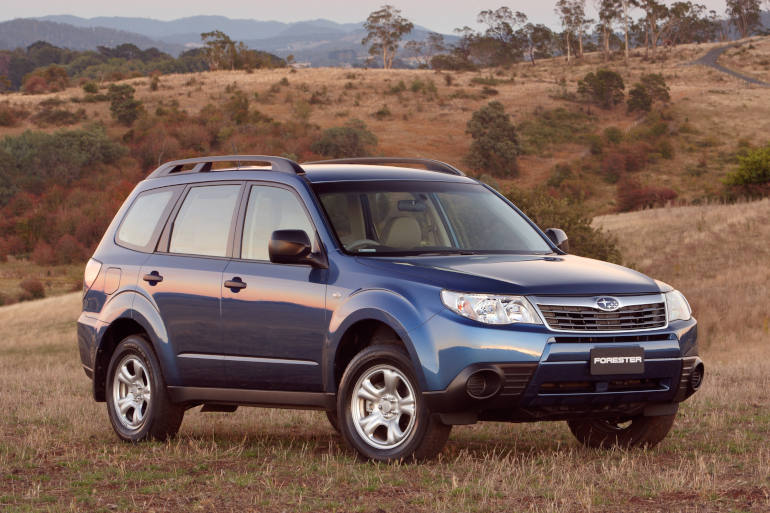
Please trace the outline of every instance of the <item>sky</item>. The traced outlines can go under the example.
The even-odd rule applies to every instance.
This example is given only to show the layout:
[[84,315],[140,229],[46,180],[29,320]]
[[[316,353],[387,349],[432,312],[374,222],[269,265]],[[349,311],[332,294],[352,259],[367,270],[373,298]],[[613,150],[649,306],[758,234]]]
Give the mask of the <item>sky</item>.
[[[558,23],[554,10],[555,0],[524,1],[518,0],[481,2],[462,0],[270,0],[233,1],[221,0],[214,2],[208,0],[137,0],[115,2],[100,0],[73,0],[66,2],[59,0],[0,0],[0,21],[22,17],[35,17],[56,14],[69,14],[83,17],[110,16],[144,17],[166,20],[195,15],[210,14],[226,16],[232,18],[242,18],[288,22],[322,18],[338,22],[359,22],[365,20],[369,13],[387,2],[402,10],[402,15],[417,24],[442,33],[451,33],[454,28],[468,25],[476,29],[475,19],[479,11],[486,9],[495,9],[503,5],[526,13],[533,22],[546,24],[555,27]],[[724,12],[725,0],[695,0],[720,13]],[[594,4],[594,0],[586,0],[589,8]]]

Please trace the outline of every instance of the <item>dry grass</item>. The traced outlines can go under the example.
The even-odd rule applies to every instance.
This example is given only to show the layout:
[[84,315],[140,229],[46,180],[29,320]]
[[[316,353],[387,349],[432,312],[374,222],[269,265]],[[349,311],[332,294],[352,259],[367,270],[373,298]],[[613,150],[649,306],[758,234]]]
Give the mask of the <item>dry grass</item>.
[[682,289],[693,303],[698,317],[708,378],[702,390],[683,405],[672,433],[657,449],[645,451],[595,451],[580,447],[561,422],[518,425],[491,423],[456,428],[440,460],[422,465],[377,465],[358,462],[328,426],[322,413],[243,408],[234,414],[188,412],[179,436],[172,442],[131,445],[118,442],[111,431],[104,405],[92,402],[89,383],[80,368],[75,339],[75,321],[80,305],[76,294],[0,308],[0,494],[0,511],[19,511],[541,511],[564,512],[770,511],[770,366],[768,340],[768,251],[770,200],[757,203],[655,210],[600,218],[596,223],[617,234],[630,264]]
[[[688,134],[672,138],[675,149],[674,159],[655,162],[639,175],[643,181],[674,188],[684,200],[702,199],[720,190],[720,180],[735,164],[730,158],[741,138],[759,145],[765,143],[770,129],[770,89],[756,88],[705,67],[687,65],[715,45],[682,45],[672,50],[660,50],[656,61],[646,60],[643,51],[637,51],[627,66],[620,59],[606,64],[598,54],[587,55],[583,61],[567,66],[562,58],[540,61],[536,67],[524,62],[507,69],[444,73],[416,70],[393,70],[303,69],[291,74],[286,70],[259,70],[253,73],[238,71],[162,76],[160,89],[151,92],[147,78],[128,80],[151,113],[162,103],[177,101],[181,108],[195,114],[208,103],[221,103],[231,95],[225,90],[234,84],[252,99],[252,107],[278,120],[290,120],[295,102],[308,101],[313,93],[326,88],[330,103],[312,105],[309,121],[323,128],[340,125],[350,118],[361,118],[379,138],[379,154],[437,158],[460,165],[471,143],[465,129],[472,112],[494,99],[502,102],[516,123],[535,117],[535,108],[582,108],[577,104],[561,99],[563,79],[568,92],[575,92],[579,78],[601,66],[620,71],[629,89],[642,73],[663,73],[670,85],[673,102],[674,131],[686,126]],[[526,188],[544,184],[556,163],[575,160],[588,154],[588,146],[579,144],[560,144],[541,155],[527,155],[520,158],[521,177],[507,182]],[[614,210],[615,185],[591,179],[592,196],[586,201],[593,212],[608,213]],[[627,130],[640,121],[620,107],[612,111],[594,110],[597,132],[611,125]],[[82,89],[74,87],[53,95],[27,96],[15,93],[3,97],[32,111],[40,101],[54,96],[67,100],[83,97]],[[107,122],[111,135],[120,136],[127,130],[112,123],[107,104],[78,103],[87,111],[89,120]],[[482,96],[483,85],[471,82],[474,78],[491,76],[502,82],[493,86],[500,94],[486,98]],[[415,79],[434,82],[438,94],[430,97],[408,89]],[[14,128],[0,128],[0,136],[37,128],[27,121]],[[393,115],[379,120],[371,115],[386,104]],[[403,80],[408,90],[398,95],[385,92]],[[770,47],[770,37],[752,39],[756,49]],[[272,94],[268,91],[284,77],[289,83]],[[452,86],[446,84],[444,76],[452,75]],[[700,161],[706,162],[705,169],[696,167]],[[753,62],[761,62],[764,57],[757,55]]]
[[750,38],[741,46],[727,51],[719,60],[722,65],[729,68],[766,82],[770,83],[770,38],[764,37],[758,38]]

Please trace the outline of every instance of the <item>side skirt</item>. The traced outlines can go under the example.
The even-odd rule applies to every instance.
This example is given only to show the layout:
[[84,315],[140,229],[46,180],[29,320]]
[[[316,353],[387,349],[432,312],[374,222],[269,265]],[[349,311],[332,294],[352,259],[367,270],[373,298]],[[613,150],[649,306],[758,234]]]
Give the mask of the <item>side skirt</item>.
[[212,403],[245,406],[260,406],[293,409],[335,410],[336,394],[314,392],[277,391],[269,390],[250,390],[226,388],[192,387],[168,386],[168,391],[172,401],[178,403]]

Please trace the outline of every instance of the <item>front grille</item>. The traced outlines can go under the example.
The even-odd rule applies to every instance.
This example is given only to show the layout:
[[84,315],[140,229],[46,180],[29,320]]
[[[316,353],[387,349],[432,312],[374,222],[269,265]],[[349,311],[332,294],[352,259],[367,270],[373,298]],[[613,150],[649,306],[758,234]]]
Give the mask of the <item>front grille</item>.
[[663,333],[661,334],[635,335],[618,335],[620,336],[604,335],[599,336],[591,335],[563,336],[555,336],[553,340],[557,343],[621,343],[640,342],[661,341],[674,339],[676,335],[669,333]]
[[628,331],[660,328],[666,326],[666,313],[664,301],[655,303],[640,304],[625,306],[611,312],[607,312],[587,306],[567,305],[537,304],[550,328],[557,330],[572,331]]

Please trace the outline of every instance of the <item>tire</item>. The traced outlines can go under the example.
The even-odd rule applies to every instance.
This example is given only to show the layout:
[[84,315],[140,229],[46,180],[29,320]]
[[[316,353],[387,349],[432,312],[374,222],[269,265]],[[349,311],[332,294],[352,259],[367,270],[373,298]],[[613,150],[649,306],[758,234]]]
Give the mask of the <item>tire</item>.
[[605,449],[613,447],[628,448],[646,447],[650,448],[655,446],[665,438],[673,425],[676,414],[661,416],[639,416],[619,421],[601,419],[571,420],[567,422],[572,434],[583,444],[588,447]]
[[[183,419],[185,408],[181,405],[174,404],[170,401],[159,363],[150,344],[143,336],[133,335],[121,341],[112,355],[108,368],[105,386],[107,408],[112,427],[119,438],[125,441],[138,442],[149,439],[164,440],[175,435],[178,431]],[[123,404],[124,411],[120,412]]]
[[338,433],[340,432],[339,424],[336,411],[332,411],[326,410],[328,411],[325,411],[326,416],[332,428]]
[[347,367],[342,378],[337,399],[338,426],[345,440],[362,458],[377,461],[424,460],[433,457],[442,450],[450,434],[451,426],[444,425],[427,408],[410,361],[399,347],[391,345],[374,345],[364,349],[354,357]]

